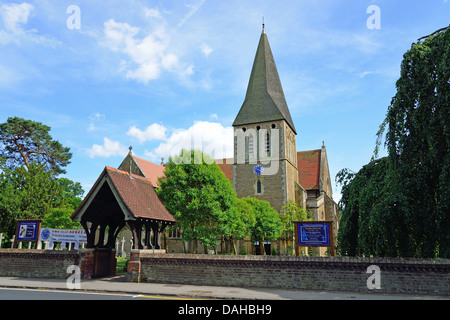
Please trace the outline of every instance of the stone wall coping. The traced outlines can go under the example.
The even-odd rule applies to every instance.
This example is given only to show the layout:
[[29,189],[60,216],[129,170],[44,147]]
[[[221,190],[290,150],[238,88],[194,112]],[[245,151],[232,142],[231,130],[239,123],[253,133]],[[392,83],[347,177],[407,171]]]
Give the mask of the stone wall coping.
[[382,264],[433,265],[439,265],[450,266],[450,259],[432,259],[410,258],[366,257],[309,257],[287,256],[270,256],[248,255],[219,255],[197,254],[176,254],[168,253],[164,254],[152,255],[148,258],[161,259],[174,259],[197,260],[234,261],[254,261],[277,262],[304,262],[327,263],[347,263]]

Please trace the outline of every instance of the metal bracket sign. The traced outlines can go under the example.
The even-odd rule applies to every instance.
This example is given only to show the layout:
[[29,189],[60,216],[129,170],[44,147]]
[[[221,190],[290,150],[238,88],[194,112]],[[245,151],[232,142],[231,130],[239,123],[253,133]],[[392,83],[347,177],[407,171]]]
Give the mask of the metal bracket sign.
[[299,247],[331,247],[331,255],[334,256],[334,249],[332,233],[332,221],[304,221],[302,222],[294,222],[295,226],[296,251],[296,255],[298,255]]

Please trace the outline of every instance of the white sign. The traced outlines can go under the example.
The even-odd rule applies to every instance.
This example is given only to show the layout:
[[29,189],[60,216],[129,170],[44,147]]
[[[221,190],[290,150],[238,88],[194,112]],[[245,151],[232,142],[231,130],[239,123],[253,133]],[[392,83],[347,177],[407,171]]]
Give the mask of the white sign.
[[42,228],[40,231],[39,241],[48,241],[51,248],[54,242],[61,242],[64,248],[67,242],[71,243],[75,243],[74,249],[78,249],[79,243],[87,243],[87,237],[84,229],[56,229]]

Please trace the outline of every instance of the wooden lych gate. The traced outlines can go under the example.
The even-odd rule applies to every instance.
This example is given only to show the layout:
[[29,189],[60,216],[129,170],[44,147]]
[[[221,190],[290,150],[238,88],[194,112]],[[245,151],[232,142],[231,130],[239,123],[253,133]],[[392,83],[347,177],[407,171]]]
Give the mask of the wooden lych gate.
[[[86,232],[87,238],[87,248],[95,248],[94,277],[109,276],[116,270],[112,267],[116,261],[114,251],[117,236],[123,227],[127,224],[133,233],[133,249],[161,249],[161,235],[166,227],[175,223],[175,219],[167,210],[158,197],[150,180],[146,178],[106,166],[102,173],[88,194],[72,216],[72,220],[80,222]],[[144,235],[145,242],[142,244],[142,235]]]

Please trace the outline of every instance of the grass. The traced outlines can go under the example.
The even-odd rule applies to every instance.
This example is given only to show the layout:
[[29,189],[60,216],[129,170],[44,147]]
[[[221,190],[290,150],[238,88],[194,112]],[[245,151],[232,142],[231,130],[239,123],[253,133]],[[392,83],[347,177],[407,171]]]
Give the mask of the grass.
[[117,257],[116,274],[117,275],[126,274],[127,272],[127,264],[129,260],[127,258],[121,257]]

